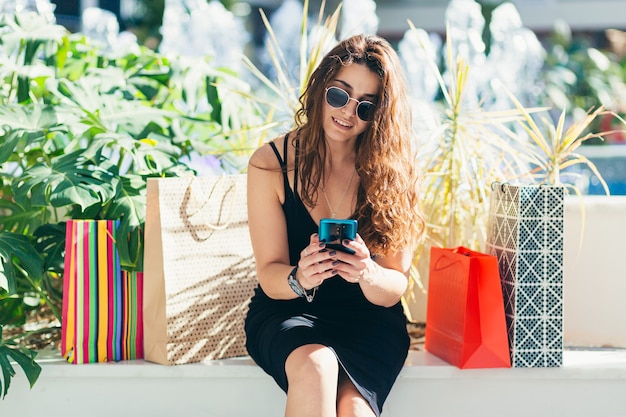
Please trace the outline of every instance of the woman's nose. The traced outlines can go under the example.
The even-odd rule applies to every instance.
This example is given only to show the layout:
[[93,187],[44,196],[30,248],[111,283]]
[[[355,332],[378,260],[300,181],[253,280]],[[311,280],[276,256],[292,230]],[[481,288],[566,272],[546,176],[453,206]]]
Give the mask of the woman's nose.
[[355,116],[357,112],[357,108],[359,103],[356,99],[350,97],[348,100],[348,103],[344,106],[342,110],[351,116]]

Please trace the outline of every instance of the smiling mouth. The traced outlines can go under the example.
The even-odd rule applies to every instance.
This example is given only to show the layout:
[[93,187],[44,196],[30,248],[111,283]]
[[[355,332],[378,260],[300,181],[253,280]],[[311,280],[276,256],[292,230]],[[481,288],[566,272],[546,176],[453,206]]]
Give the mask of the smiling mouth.
[[344,127],[352,127],[352,124],[350,124],[346,122],[333,117],[333,120],[338,124]]

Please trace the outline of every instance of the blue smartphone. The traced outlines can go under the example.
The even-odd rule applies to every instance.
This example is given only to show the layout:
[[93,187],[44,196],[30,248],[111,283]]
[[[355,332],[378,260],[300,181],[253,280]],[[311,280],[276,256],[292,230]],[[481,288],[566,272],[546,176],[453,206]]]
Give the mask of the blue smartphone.
[[356,239],[357,227],[358,225],[357,220],[347,219],[346,220],[342,219],[322,218],[319,225],[319,240],[326,242],[326,248],[343,251],[347,253],[354,254],[353,250],[343,246],[341,242],[345,239],[352,240]]

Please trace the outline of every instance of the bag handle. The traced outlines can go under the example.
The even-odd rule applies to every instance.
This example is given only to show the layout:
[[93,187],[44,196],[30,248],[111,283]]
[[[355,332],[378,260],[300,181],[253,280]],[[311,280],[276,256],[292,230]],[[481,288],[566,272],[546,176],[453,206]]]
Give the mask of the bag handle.
[[[238,185],[236,181],[226,185],[226,174],[222,174],[215,182],[211,188],[206,198],[195,211],[188,213],[189,202],[194,194],[193,191],[193,184],[196,180],[195,176],[192,177],[186,190],[184,199],[180,209],[180,214],[186,226],[193,230],[189,221],[189,219],[196,215],[204,209],[210,201],[217,197],[222,196],[219,206],[216,223],[206,222],[202,224],[213,231],[221,231],[226,229],[231,225],[234,209],[236,197],[236,193]],[[210,235],[205,238],[200,237],[195,233],[197,239],[203,241],[209,239]],[[231,196],[229,206],[226,201],[229,195]],[[226,217],[224,221],[220,222],[223,217]]]
[[[459,259],[451,259],[450,254],[456,254],[463,255],[467,257],[471,257],[471,253],[468,249],[459,247],[452,249],[443,249],[440,253],[433,268],[434,271],[440,271],[451,267],[461,262]],[[441,263],[445,260],[449,261],[444,265]]]
[[507,182],[502,182],[494,181],[491,185],[491,189],[496,192],[505,193],[508,191],[509,183]]

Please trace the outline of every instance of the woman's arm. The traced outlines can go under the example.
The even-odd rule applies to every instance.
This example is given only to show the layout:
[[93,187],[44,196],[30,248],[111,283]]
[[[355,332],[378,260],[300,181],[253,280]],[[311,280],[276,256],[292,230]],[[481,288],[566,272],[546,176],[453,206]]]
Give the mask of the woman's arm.
[[414,248],[408,248],[392,255],[378,256],[373,260],[367,247],[359,235],[354,241],[343,244],[355,250],[354,255],[337,252],[336,257],[336,272],[347,281],[359,284],[365,296],[371,303],[386,307],[392,306],[398,302],[407,289],[409,271],[412,263],[414,252]]
[[365,270],[362,277],[358,280],[364,294],[369,301],[378,305],[389,307],[397,303],[405,292],[408,285],[408,276],[413,256],[413,251],[403,251],[392,256],[377,257],[375,262],[371,262]]
[[[253,153],[248,166],[247,184],[248,220],[251,240],[254,253],[258,280],[263,290],[269,297],[277,299],[293,299],[297,296],[288,285],[287,278],[293,267],[290,265],[287,233],[285,216],[282,207],[284,199],[283,178],[277,158],[269,144],[266,144]],[[282,147],[281,141],[278,149]]]

